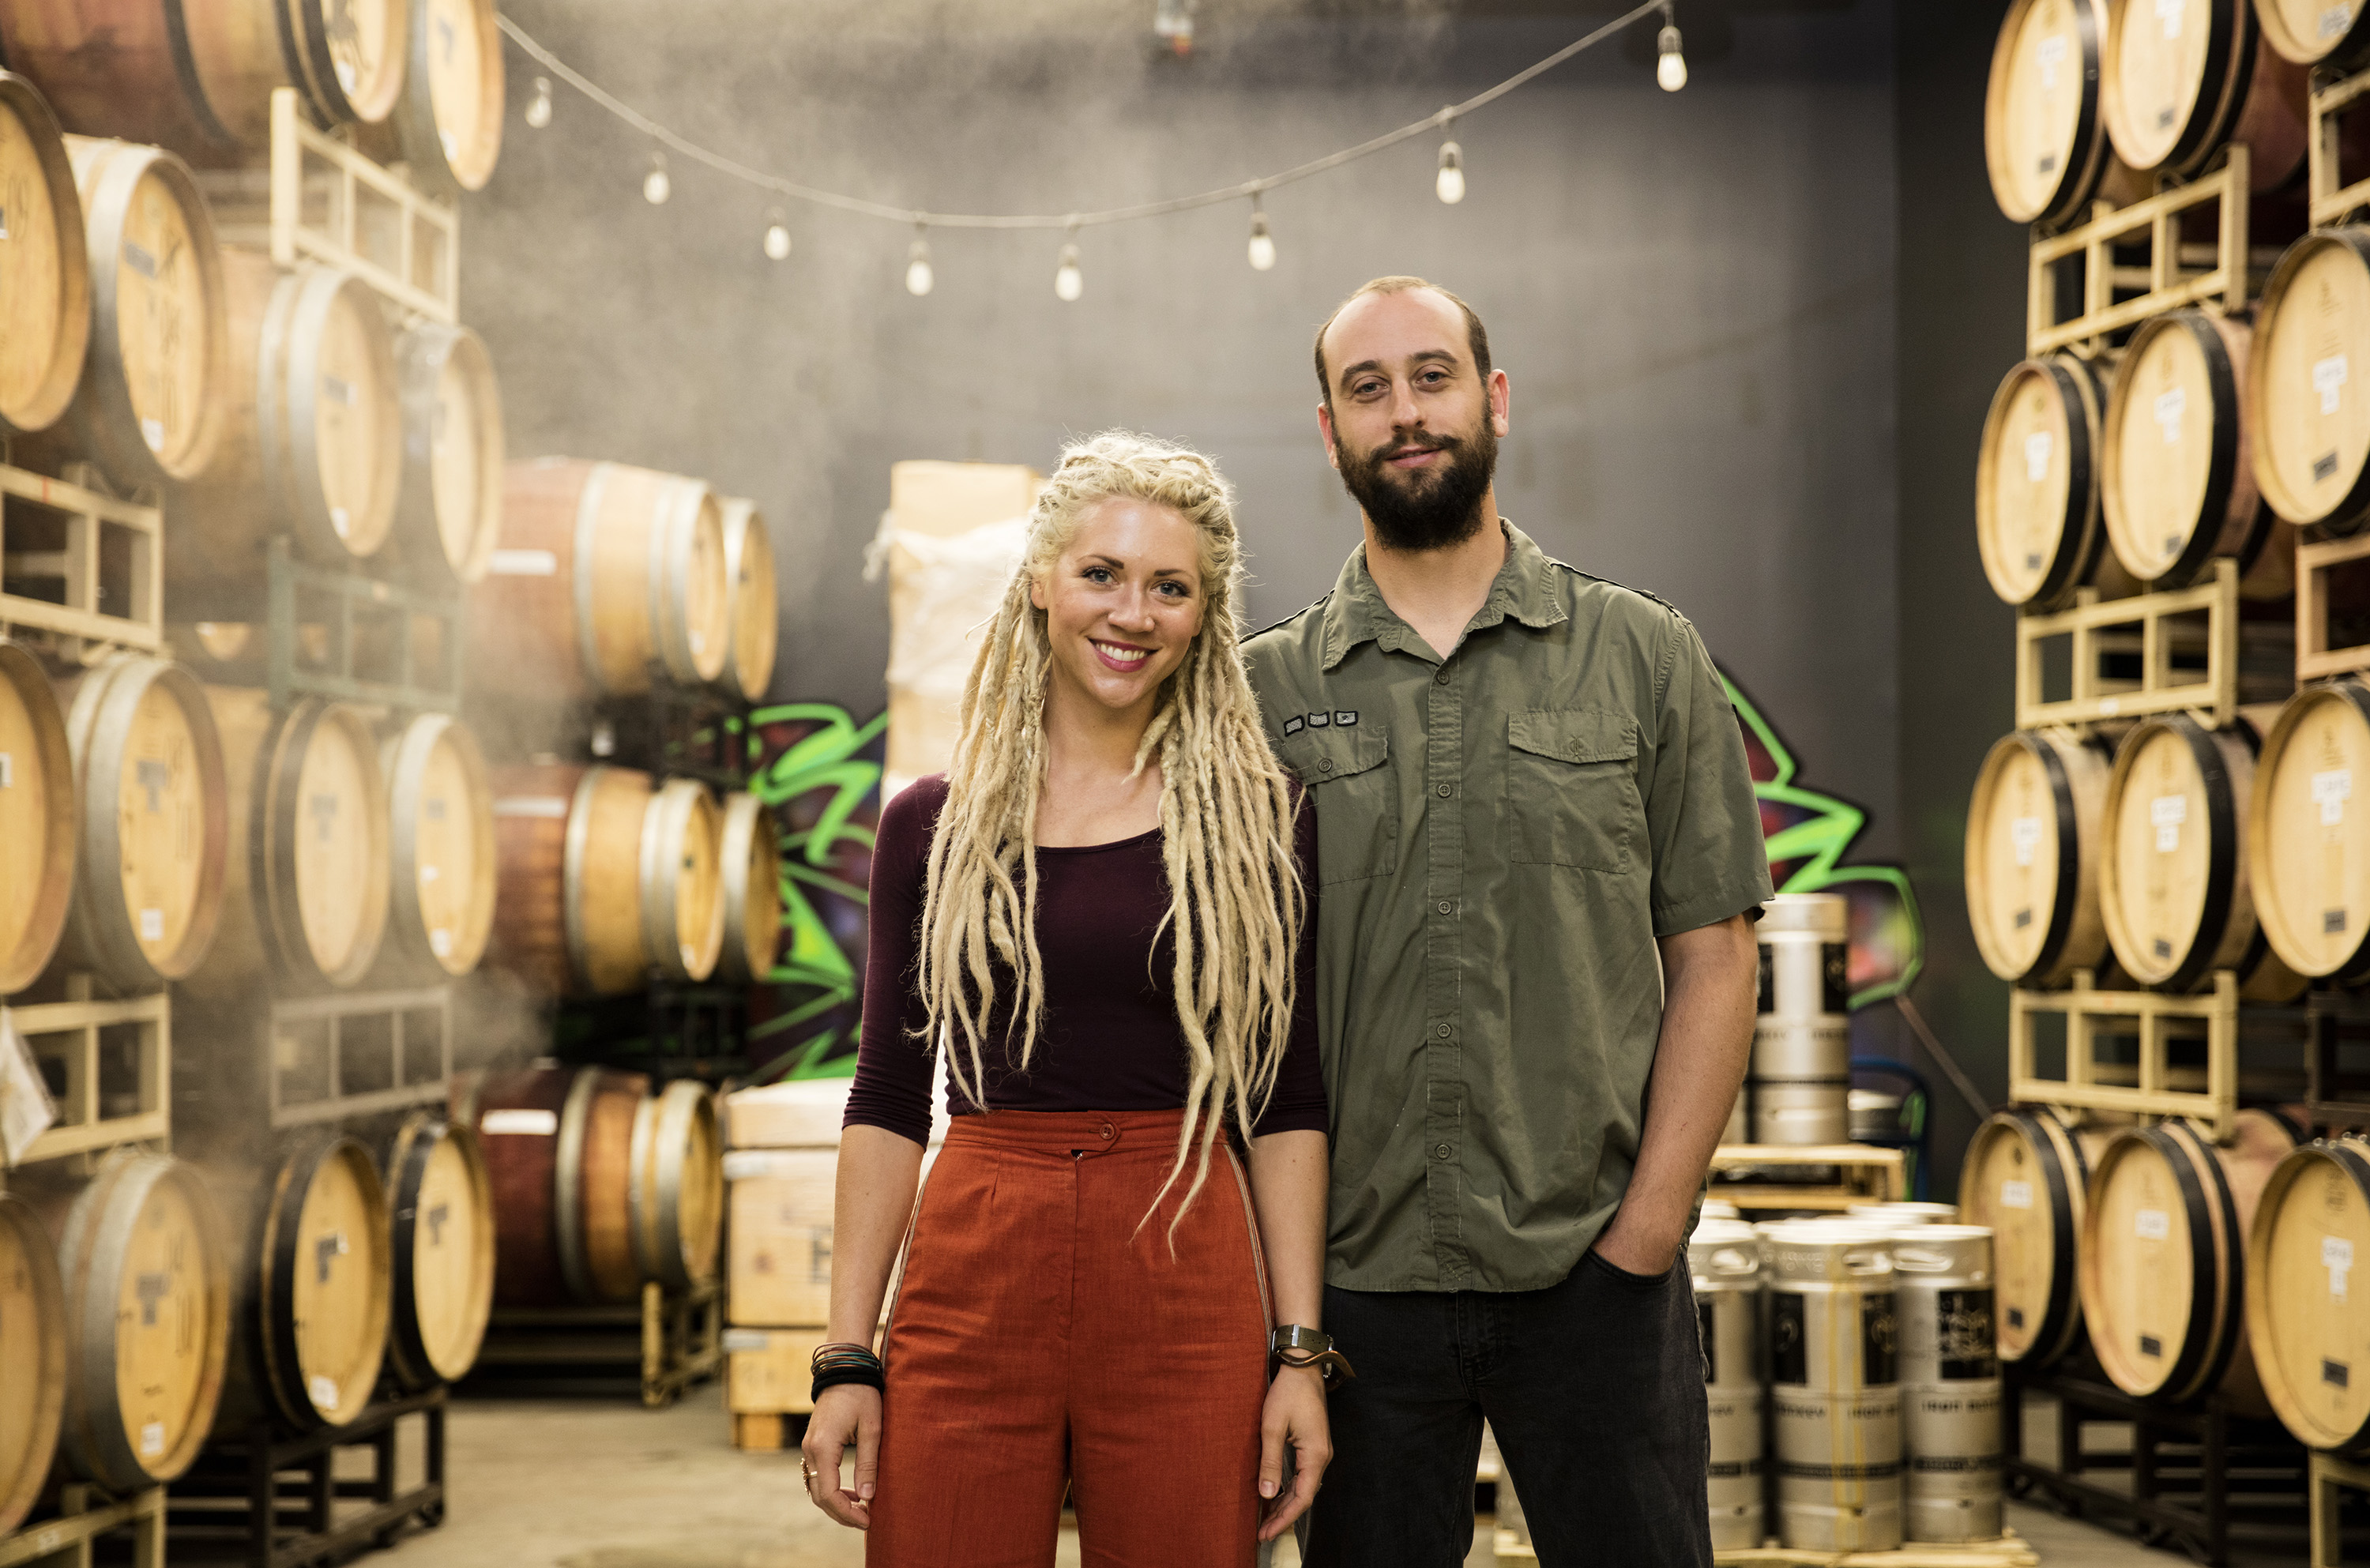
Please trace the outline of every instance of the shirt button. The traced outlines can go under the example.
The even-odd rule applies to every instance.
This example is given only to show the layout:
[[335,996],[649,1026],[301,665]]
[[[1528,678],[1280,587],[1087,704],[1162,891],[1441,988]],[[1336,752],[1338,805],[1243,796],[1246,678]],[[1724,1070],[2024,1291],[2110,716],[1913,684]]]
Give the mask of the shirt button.
[[1436,1032],[1439,1037],[1445,1039],[1450,1037],[1453,1032],[1453,1027],[1449,1023],[1444,1022],[1437,1026]]
[[1332,770],[1334,764],[1330,758],[1319,758],[1319,771],[1328,772]]
[[1446,1143],[1443,1143],[1435,1146],[1432,1151],[1434,1158],[1439,1160],[1445,1161],[1452,1158],[1453,1152],[1451,1146]]
[[1449,901],[1443,900],[1437,904],[1437,912],[1442,915],[1447,915],[1453,912],[1454,905]]
[[1435,684],[1444,686],[1449,684],[1450,677],[1444,671],[1435,675]]
[[1443,798],[1450,798],[1454,792],[1453,786],[1444,783],[1437,786],[1437,794]]

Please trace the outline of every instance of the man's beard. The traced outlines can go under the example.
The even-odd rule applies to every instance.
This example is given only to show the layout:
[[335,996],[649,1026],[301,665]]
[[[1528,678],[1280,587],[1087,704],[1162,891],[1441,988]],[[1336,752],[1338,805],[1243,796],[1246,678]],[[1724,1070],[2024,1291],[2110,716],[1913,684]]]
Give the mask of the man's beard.
[[[1455,546],[1473,537],[1485,522],[1479,503],[1492,482],[1498,441],[1486,414],[1468,436],[1427,433],[1411,438],[1396,435],[1373,452],[1358,455],[1342,449],[1340,475],[1386,548],[1421,552]],[[1387,456],[1418,448],[1438,449],[1445,457],[1419,470],[1402,471],[1389,467]]]

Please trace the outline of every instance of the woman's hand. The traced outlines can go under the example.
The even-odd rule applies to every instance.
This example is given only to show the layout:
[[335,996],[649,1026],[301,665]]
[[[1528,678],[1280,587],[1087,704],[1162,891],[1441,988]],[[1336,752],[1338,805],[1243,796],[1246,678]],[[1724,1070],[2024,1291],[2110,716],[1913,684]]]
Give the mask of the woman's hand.
[[[1266,1397],[1261,1424],[1260,1494],[1266,1501],[1257,1539],[1263,1542],[1278,1539],[1311,1505],[1333,1452],[1322,1377],[1315,1368],[1280,1367]],[[1280,1495],[1283,1452],[1288,1444],[1294,1452],[1295,1470],[1289,1493]]]
[[[824,1389],[818,1399],[801,1447],[809,1498],[838,1523],[861,1530],[869,1528],[869,1506],[875,1493],[882,1419],[881,1392],[863,1384],[840,1384]],[[853,1491],[840,1487],[840,1469],[845,1448],[852,1440],[857,1449]]]

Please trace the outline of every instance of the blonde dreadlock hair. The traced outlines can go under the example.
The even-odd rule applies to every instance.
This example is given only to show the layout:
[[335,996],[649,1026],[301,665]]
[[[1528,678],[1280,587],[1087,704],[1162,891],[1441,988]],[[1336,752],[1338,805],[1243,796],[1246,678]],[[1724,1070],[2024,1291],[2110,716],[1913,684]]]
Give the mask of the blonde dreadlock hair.
[[1247,1136],[1271,1093],[1293,1016],[1295,948],[1305,905],[1293,849],[1293,805],[1286,777],[1269,748],[1238,648],[1242,565],[1228,486],[1205,455],[1147,437],[1114,431],[1069,445],[1030,514],[1026,548],[965,686],[948,794],[928,859],[918,978],[933,1042],[948,1052],[950,1077],[984,1111],[984,1039],[996,1005],[996,964],[1011,973],[1018,992],[1005,1046],[1025,1071],[1043,1032],[1043,981],[1037,939],[1036,820],[1047,767],[1043,713],[1051,662],[1046,614],[1030,604],[1031,585],[1052,571],[1090,508],[1110,498],[1131,498],[1172,508],[1194,527],[1199,546],[1204,617],[1180,666],[1165,681],[1135,755],[1136,769],[1156,758],[1163,778],[1160,798],[1176,1013],[1190,1058],[1187,1099],[1175,1160],[1152,1209],[1175,1187],[1198,1146],[1198,1160],[1179,1216],[1202,1188],[1219,1126],[1230,1119]]

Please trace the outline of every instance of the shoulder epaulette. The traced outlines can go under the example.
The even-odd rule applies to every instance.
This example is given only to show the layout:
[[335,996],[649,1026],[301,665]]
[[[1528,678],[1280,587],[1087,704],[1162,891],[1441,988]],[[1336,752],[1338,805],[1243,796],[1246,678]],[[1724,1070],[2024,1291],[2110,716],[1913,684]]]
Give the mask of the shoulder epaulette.
[[1684,618],[1684,613],[1675,605],[1654,593],[1587,572],[1549,556],[1550,564],[1586,581],[1596,582],[1631,594],[1658,605],[1674,615]]
[[1323,596],[1282,620],[1246,635],[1242,640],[1246,642],[1292,625],[1298,620],[1323,607],[1332,595],[1329,589]]

